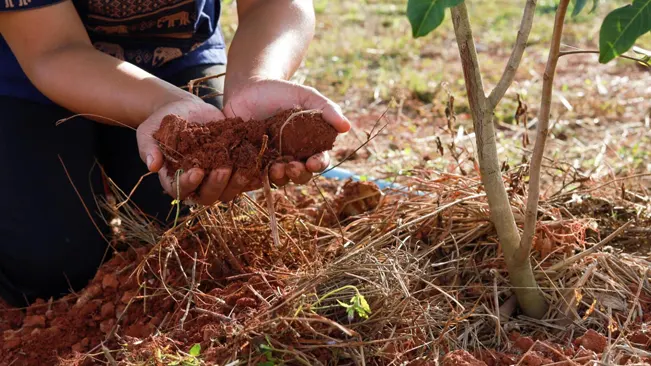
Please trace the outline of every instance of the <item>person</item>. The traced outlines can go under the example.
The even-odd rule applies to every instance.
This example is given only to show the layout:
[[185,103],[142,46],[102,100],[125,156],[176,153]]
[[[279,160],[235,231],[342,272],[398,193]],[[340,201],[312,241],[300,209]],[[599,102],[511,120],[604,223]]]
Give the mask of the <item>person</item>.
[[[174,114],[199,123],[231,117],[263,119],[285,108],[321,109],[323,118],[343,134],[351,127],[338,105],[314,89],[289,81],[303,60],[315,32],[315,15],[311,0],[237,0],[238,27],[227,50],[220,26],[221,3],[217,0],[0,0],[0,145],[2,208],[0,215],[0,297],[15,306],[24,306],[39,298],[57,297],[84,287],[95,274],[108,248],[100,233],[106,229],[100,213],[93,204],[102,184],[96,178],[97,162],[116,185],[128,192],[147,171],[159,174],[145,177],[132,197],[133,204],[152,217],[163,220],[168,216],[177,185],[182,199],[192,193],[197,204],[209,205],[233,200],[238,194],[261,187],[261,182],[248,180],[229,167],[208,172],[196,168],[183,173],[175,183],[164,173],[162,155],[152,135],[165,115]],[[269,172],[273,184],[304,183],[329,164],[326,153],[301,161],[274,165]],[[197,96],[182,88],[189,81],[226,72],[225,77],[208,79]],[[61,123],[55,122],[76,115],[83,116]]]

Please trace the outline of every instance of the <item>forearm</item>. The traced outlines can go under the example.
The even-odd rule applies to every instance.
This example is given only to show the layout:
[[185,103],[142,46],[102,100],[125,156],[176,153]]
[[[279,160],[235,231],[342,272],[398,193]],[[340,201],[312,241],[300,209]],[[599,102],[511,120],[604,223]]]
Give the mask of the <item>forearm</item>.
[[[193,95],[154,76],[133,65],[100,52],[87,45],[71,46],[44,54],[36,60],[31,60],[24,69],[31,81],[40,91],[54,102],[76,113],[92,114],[114,120],[135,128],[162,105],[187,98],[194,98]],[[108,119],[91,118],[100,122],[111,123]]]
[[238,29],[232,42],[228,56],[229,64],[225,81],[225,102],[250,80],[255,79],[280,79],[289,80],[299,66],[307,51],[309,45],[314,35],[314,14],[311,0],[263,0],[254,3],[245,11],[246,16],[240,18]]

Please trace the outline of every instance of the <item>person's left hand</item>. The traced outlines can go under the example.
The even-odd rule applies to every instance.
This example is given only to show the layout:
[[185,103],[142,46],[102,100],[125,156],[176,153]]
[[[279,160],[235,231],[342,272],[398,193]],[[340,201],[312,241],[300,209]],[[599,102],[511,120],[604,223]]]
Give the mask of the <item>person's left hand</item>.
[[[245,120],[253,119],[263,120],[283,110],[295,108],[320,110],[325,121],[329,123],[340,133],[348,132],[352,126],[343,114],[340,107],[313,88],[282,80],[266,79],[250,81],[245,87],[240,89],[226,102],[223,111],[227,118],[239,117]],[[296,161],[285,164],[278,163],[271,166],[269,172],[270,181],[278,186],[283,186],[291,181],[297,184],[305,184],[317,173],[326,169],[330,163],[329,155],[325,152],[311,157],[305,162]],[[254,190],[262,187],[262,180],[250,181],[236,171],[229,174],[229,181],[218,200],[228,202],[243,192]]]

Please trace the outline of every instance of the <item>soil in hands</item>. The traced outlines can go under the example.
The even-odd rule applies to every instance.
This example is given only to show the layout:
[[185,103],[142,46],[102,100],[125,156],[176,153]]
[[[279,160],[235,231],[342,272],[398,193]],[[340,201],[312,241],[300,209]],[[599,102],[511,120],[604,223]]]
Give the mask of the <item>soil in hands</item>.
[[159,129],[153,136],[159,143],[165,158],[169,176],[173,176],[180,169],[187,171],[193,168],[201,168],[205,171],[231,166],[251,180],[259,180],[268,164],[280,159],[304,161],[311,156],[332,149],[337,137],[337,131],[324,120],[320,112],[303,111],[292,109],[283,111],[265,120],[244,120],[240,118],[231,118],[202,124],[189,122],[176,115],[169,115],[164,118]]

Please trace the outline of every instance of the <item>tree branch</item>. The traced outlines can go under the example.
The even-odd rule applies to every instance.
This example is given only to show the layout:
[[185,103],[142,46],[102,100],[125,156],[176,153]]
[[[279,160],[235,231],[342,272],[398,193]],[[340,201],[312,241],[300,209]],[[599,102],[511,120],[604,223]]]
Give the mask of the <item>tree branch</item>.
[[526,209],[525,213],[524,230],[517,256],[518,261],[529,257],[536,226],[539,200],[540,186],[540,178],[541,166],[545,145],[549,130],[549,120],[551,107],[553,83],[557,64],[560,56],[560,44],[566,15],[568,6],[570,0],[561,0],[557,9],[550,48],[548,59],[543,78],[543,86],[541,100],[541,105],[538,118],[537,130],[537,134],[533,152],[530,164],[530,176]]
[[470,107],[474,121],[479,121],[476,118],[476,113],[483,109],[486,99],[475,46],[466,5],[464,1],[451,9],[452,19],[456,38],[462,63],[463,70]]
[[[573,51],[564,51],[559,53],[559,57],[576,54],[600,54],[600,51],[596,50],[577,50]],[[618,57],[638,62],[646,66],[647,67],[651,67],[651,64],[645,59],[641,58],[637,58],[630,56],[623,55],[619,55]]]
[[491,92],[488,98],[490,105],[494,108],[503,97],[515,78],[515,74],[519,66],[529,37],[533,22],[537,0],[527,0],[518,32],[518,34],[509,59],[502,75],[496,86]]

